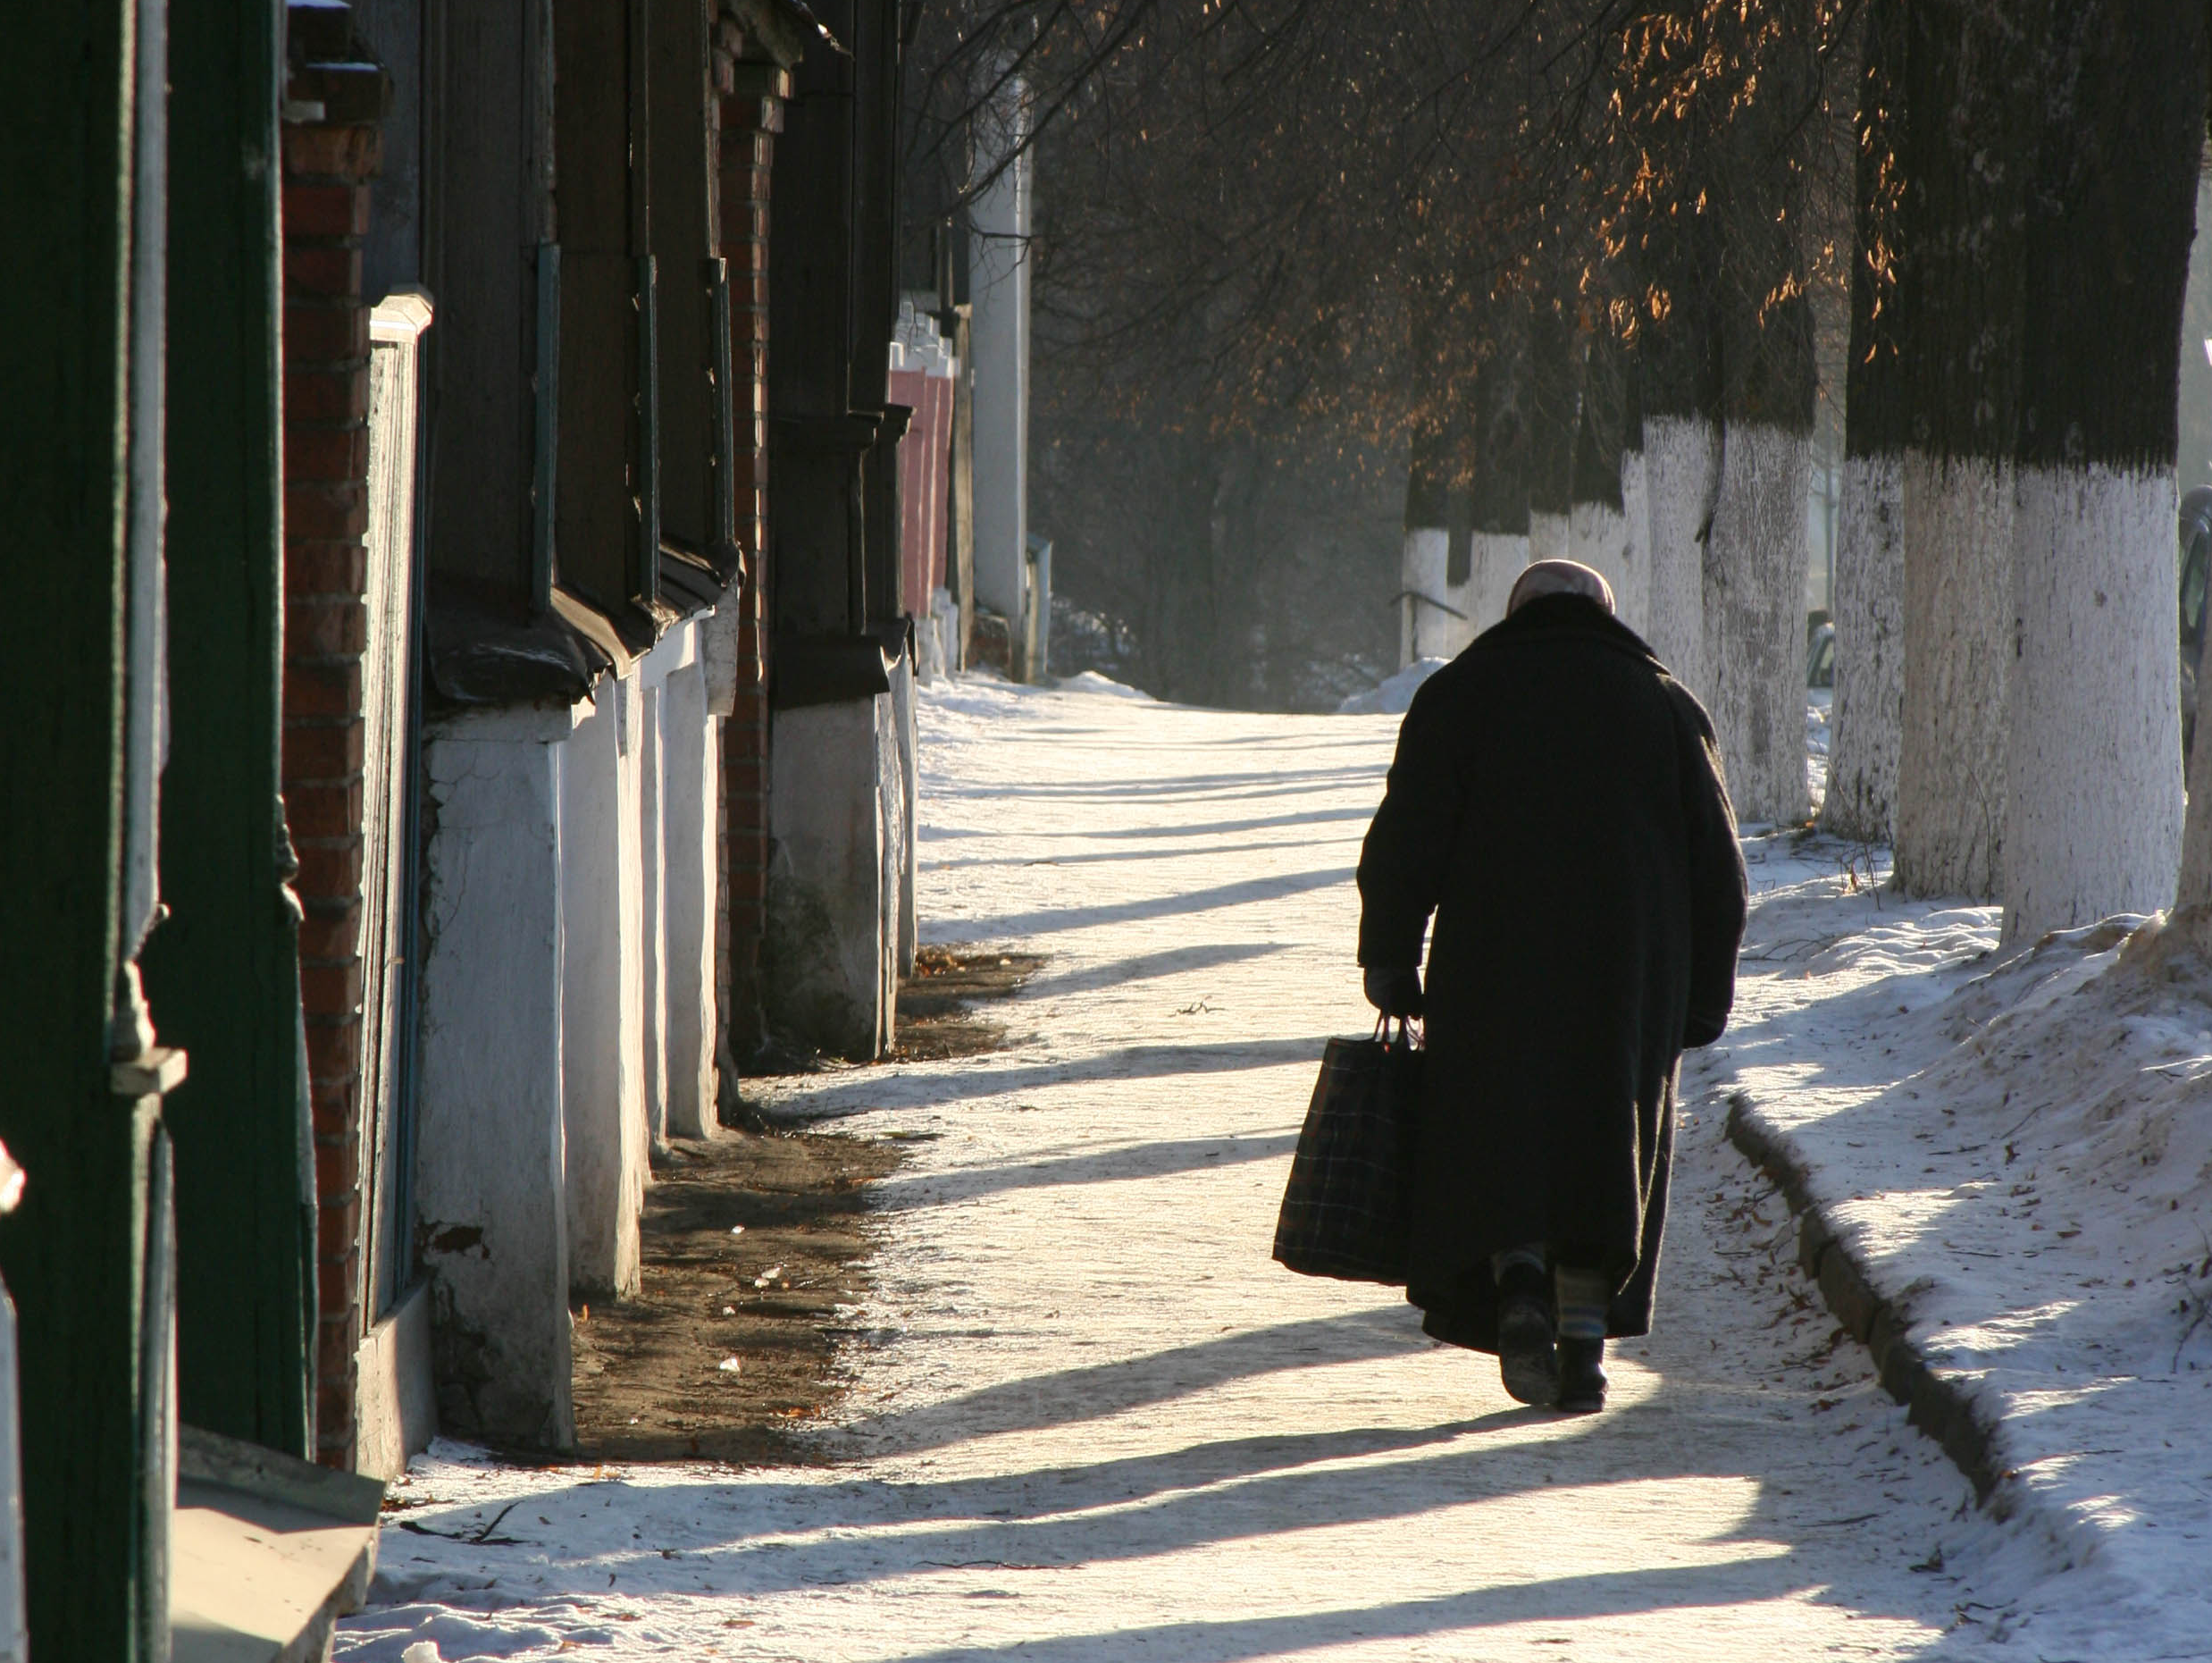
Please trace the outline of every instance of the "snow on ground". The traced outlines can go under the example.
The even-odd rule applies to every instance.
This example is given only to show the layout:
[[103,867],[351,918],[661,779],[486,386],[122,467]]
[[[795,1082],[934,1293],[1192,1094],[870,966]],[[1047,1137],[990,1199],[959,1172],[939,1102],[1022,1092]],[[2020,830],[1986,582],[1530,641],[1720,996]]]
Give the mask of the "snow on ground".
[[1818,818],[1826,793],[1830,755],[1831,689],[1815,688],[1807,691],[1806,727],[1806,760],[1808,789],[1813,816]]
[[1095,670],[1085,670],[1057,680],[1059,691],[1080,693],[1086,693],[1151,702],[1153,696],[1137,688],[1114,680]]
[[[1742,1030],[1688,1079],[1657,1335],[1615,1349],[1613,1407],[1589,1419],[1513,1406],[1487,1359],[1432,1345],[1392,1290],[1294,1278],[1268,1260],[1275,1207],[1325,1037],[1370,1026],[1351,956],[1358,902],[1349,878],[1396,733],[1393,718],[1242,716],[965,679],[923,696],[922,912],[931,938],[1025,945],[1050,961],[1011,1005],[1007,1048],[986,1056],[757,1082],[776,1113],[910,1139],[915,1163],[878,1188],[890,1236],[868,1303],[843,1313],[854,1384],[813,1468],[515,1466],[448,1442],[416,1462],[402,1494],[419,1504],[385,1532],[373,1608],[345,1623],[338,1655],[356,1659],[544,1656],[559,1650],[842,1663],[1279,1658],[1634,1660],[1981,1655],[1990,1639],[2052,1632],[2059,1607],[2094,1604],[2122,1585],[2093,1565],[2073,1572],[2030,1513],[2002,1525],[1970,1510],[1967,1483],[1902,1417],[1797,1276],[1786,1209],[1722,1141],[1723,1094],[1872,1081],[1898,1004],[1924,1017],[1942,988],[1893,990],[1907,970],[1955,965],[1987,944],[1986,915],[1898,908],[1848,888],[1839,852],[1797,859],[1783,838],[1753,845],[1763,885]],[[1992,1657],[2075,1656],[2015,1644]],[[1823,1048],[1793,1061],[1791,1033]],[[2044,1295],[2019,1320],[2049,1324]]]
[[1887,854],[1806,838],[1793,858],[1769,839],[1766,894],[1754,914],[1738,1026],[1689,1077],[1709,1090],[1742,1089],[1812,1172],[1812,1188],[1888,1297],[1905,1302],[1911,1336],[1938,1372],[1965,1381],[2001,1420],[2004,1457],[2017,1476],[1999,1493],[2071,1560],[2110,1579],[2106,1600],[2041,1600],[2036,1647],[2042,1655],[2126,1659],[2212,1656],[2212,1461],[2202,1433],[2212,1409],[2212,987],[2203,962],[2147,928],[2124,949],[2136,920],[2120,920],[1998,953],[1997,910],[1903,901],[1885,889]]
[[1404,714],[1416,691],[1430,676],[1451,661],[1445,658],[1432,657],[1419,659],[1387,677],[1372,689],[1348,696],[1338,706],[1339,715]]

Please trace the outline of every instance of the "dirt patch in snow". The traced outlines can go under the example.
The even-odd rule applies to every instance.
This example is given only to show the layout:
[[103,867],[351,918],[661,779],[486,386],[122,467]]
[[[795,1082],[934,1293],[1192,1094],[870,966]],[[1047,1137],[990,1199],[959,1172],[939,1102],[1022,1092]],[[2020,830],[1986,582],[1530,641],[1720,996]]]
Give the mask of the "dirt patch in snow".
[[633,1462],[705,1459],[745,1463],[813,1460],[803,1432],[836,1405],[847,1388],[838,1356],[851,1312],[867,1295],[876,1234],[866,1187],[902,1165],[906,1153],[892,1142],[832,1133],[729,1133],[709,1143],[677,1139],[646,1193],[642,1222],[642,1289],[634,1300],[576,1307],[574,1382],[579,1452],[586,1459]]
[[917,948],[916,971],[900,984],[894,1061],[935,1061],[976,1054],[996,1049],[1004,1040],[1005,1028],[980,1015],[970,1002],[1006,998],[1031,978],[1044,963],[1043,956],[963,945],[927,945]]

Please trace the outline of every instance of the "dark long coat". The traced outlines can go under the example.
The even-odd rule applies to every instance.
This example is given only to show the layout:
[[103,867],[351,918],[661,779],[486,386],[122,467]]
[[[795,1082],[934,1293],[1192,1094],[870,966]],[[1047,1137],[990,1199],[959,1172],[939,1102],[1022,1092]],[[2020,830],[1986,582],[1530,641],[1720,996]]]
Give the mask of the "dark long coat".
[[1436,1339],[1495,1350],[1494,1252],[1536,1242],[1613,1276],[1609,1331],[1618,1337],[1648,1332],[1673,1136],[1673,1083],[1680,1050],[1717,1039],[1728,1020],[1746,906],[1745,873],[1712,727],[1705,711],[1633,632],[1579,596],[1537,599],[1485,634],[1420,688],[1403,721],[1384,802],[1369,829],[1360,865],[1362,965],[1418,965],[1424,926],[1434,912],[1425,991],[1427,1047],[1408,1292]]

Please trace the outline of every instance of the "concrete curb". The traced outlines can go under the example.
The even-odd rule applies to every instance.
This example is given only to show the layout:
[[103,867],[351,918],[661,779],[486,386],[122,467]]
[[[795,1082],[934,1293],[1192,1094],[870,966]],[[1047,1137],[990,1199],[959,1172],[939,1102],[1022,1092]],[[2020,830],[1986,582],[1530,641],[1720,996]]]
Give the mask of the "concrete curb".
[[1935,1441],[1973,1486],[1979,1503],[2000,1521],[2017,1512],[2023,1495],[2006,1456],[2001,1424],[1971,1386],[1937,1373],[1907,1335],[1908,1316],[1883,1293],[1814,1197],[1807,1171],[1782,1131],[1767,1123],[1746,1092],[1730,1093],[1724,1134],[1738,1150],[1777,1183],[1798,1223],[1798,1262],[1842,1328],[1868,1349],[1884,1390],[1908,1410],[1908,1422]]

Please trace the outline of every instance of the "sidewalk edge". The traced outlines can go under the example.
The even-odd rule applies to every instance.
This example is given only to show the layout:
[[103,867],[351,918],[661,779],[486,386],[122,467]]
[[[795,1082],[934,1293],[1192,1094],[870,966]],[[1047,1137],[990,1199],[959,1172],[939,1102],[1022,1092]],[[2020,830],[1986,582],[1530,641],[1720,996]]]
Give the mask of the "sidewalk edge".
[[1991,1516],[2004,1521],[2022,1510],[2030,1499],[2006,1456],[2001,1421],[1973,1387],[1933,1369],[1906,1332],[1910,1318],[1881,1292],[1867,1267],[1846,1242],[1813,1191],[1809,1172],[1785,1133],[1767,1121],[1747,1092],[1730,1091],[1724,1134],[1740,1154],[1775,1181],[1799,1222],[1797,1262],[1842,1328],[1869,1351],[1884,1390],[1907,1410],[1907,1422],[1934,1440],[1973,1487],[1978,1502]]

